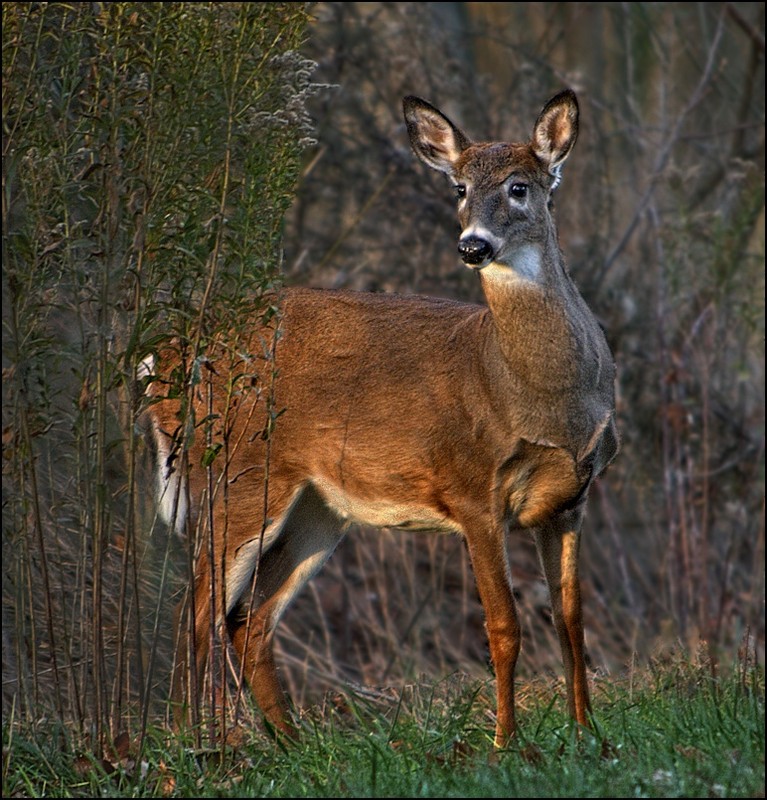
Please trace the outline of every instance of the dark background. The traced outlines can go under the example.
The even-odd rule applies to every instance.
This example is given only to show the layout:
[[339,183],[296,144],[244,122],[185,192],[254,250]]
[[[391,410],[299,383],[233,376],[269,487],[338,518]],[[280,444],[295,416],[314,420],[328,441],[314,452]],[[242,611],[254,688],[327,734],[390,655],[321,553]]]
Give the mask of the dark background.
[[[605,675],[681,652],[727,666],[745,645],[764,663],[764,4],[708,3],[329,3],[299,4],[4,3],[3,324],[3,709],[37,718],[41,704],[84,722],[92,712],[114,725],[126,697],[164,698],[168,688],[173,606],[187,584],[184,551],[153,518],[151,465],[136,424],[143,400],[129,388],[137,364],[165,335],[192,325],[212,254],[231,269],[216,287],[231,319],[281,271],[287,284],[419,293],[482,301],[478,280],[457,258],[454,199],[443,177],[422,166],[410,152],[402,117],[402,96],[415,93],[441,108],[473,139],[526,140],[543,103],[567,86],[577,91],[581,112],[579,137],[555,199],[560,242],[573,277],[607,333],[618,367],[617,400],[623,451],[591,493],[582,550],[586,636],[591,667]],[[457,537],[354,529],[285,616],[278,637],[278,658],[296,701],[307,702],[349,682],[381,687],[454,672],[489,675],[483,619],[464,545]],[[562,673],[544,582],[527,534],[508,542],[525,633],[519,672],[525,677]],[[255,44],[242,58],[254,77],[237,96],[257,95],[259,114],[230,115],[235,63],[240,26],[248,23]],[[227,118],[236,122],[229,183],[222,181]],[[258,53],[281,50],[265,78]],[[257,278],[233,279],[243,262]]]

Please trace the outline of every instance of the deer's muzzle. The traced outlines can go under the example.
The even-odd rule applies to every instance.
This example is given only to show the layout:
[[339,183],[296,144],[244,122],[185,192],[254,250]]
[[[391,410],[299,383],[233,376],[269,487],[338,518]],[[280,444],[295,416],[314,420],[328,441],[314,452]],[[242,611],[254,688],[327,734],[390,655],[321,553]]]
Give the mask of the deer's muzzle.
[[477,236],[472,235],[460,239],[458,245],[458,251],[464,263],[468,266],[475,267],[489,263],[494,254],[493,249],[489,242]]

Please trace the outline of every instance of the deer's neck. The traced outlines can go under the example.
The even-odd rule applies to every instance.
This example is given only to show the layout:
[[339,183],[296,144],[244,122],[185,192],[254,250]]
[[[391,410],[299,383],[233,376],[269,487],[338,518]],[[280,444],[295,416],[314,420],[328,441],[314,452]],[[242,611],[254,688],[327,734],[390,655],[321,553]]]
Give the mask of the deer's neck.
[[484,292],[491,312],[498,345],[513,373],[526,384],[543,392],[557,392],[570,387],[579,380],[579,357],[586,342],[581,341],[586,334],[582,329],[582,312],[576,291],[560,260],[552,258],[536,245],[524,245],[514,259],[514,268],[493,263],[480,272]]
[[511,269],[501,265],[488,265],[480,274],[489,309],[488,347],[496,353],[497,385],[502,386],[518,416],[514,421],[527,438],[566,447],[575,454],[581,454],[609,407],[612,388],[612,361],[600,328],[566,272],[559,251],[548,253],[534,245],[525,245],[515,262],[519,268]]

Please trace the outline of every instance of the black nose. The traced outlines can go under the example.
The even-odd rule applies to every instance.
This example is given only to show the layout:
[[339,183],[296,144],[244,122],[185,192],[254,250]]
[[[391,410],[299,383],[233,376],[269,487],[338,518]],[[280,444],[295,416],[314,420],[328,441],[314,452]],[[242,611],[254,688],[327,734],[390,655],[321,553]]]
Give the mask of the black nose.
[[490,260],[494,254],[491,245],[485,240],[476,236],[469,236],[459,240],[458,249],[460,255],[464,263],[468,265],[475,266]]

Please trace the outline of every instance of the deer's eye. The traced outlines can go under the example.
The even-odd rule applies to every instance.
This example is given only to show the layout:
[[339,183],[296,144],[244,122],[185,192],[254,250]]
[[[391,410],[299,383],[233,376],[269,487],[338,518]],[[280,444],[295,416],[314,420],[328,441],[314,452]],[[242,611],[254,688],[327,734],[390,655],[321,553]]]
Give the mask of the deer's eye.
[[522,199],[526,197],[528,189],[528,185],[524,183],[518,182],[513,182],[509,188],[509,196],[518,199]]
[[466,195],[466,186],[462,184],[456,184],[454,187],[457,199],[463,199]]

